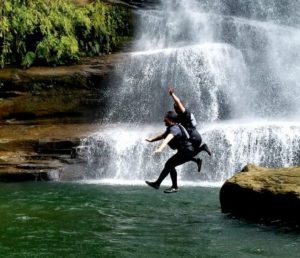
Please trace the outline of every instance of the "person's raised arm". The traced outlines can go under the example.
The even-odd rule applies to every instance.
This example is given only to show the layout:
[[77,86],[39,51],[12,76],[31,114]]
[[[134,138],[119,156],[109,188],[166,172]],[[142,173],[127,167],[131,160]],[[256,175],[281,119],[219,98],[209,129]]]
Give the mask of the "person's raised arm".
[[183,104],[180,100],[175,94],[175,89],[171,87],[170,89],[169,87],[169,93],[173,99],[175,103],[179,110],[183,113],[185,112],[185,108]]
[[167,135],[167,136],[161,144],[153,153],[154,154],[156,154],[162,152],[162,151],[167,145],[174,137],[174,135],[170,133],[170,134]]

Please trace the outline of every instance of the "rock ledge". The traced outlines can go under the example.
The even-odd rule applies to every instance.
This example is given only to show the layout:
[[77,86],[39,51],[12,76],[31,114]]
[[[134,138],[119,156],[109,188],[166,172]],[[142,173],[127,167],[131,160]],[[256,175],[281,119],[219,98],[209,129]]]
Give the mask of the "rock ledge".
[[244,169],[225,182],[220,191],[220,200],[222,212],[226,213],[230,213],[236,216],[258,221],[275,222],[284,222],[284,223],[300,225],[300,167],[279,168],[275,169],[265,168],[252,165],[247,165]]

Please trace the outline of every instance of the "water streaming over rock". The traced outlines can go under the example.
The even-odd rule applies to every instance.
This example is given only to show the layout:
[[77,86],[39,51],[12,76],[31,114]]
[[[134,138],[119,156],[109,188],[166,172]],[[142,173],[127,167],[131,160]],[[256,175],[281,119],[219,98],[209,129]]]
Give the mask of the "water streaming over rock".
[[300,21],[298,15],[300,7],[297,1],[243,0],[236,1],[222,0],[165,0],[153,10],[138,10],[136,14],[138,18],[137,39],[132,51],[124,62],[119,64],[115,72],[115,77],[107,94],[109,100],[103,125],[99,132],[84,141],[85,151],[83,155],[89,160],[89,178],[109,178],[123,180],[141,180],[155,178],[161,170],[164,161],[171,155],[171,151],[167,151],[160,157],[155,158],[150,155],[155,145],[144,142],[145,138],[165,130],[162,121],[165,111],[172,109],[172,100],[167,93],[167,88],[172,85],[176,88],[176,93],[193,112],[197,118],[203,138],[214,152],[211,158],[203,154],[203,171],[197,174],[195,164],[188,164],[181,167],[181,180],[217,182],[223,181],[249,162],[267,166],[288,166],[300,164],[300,122]]

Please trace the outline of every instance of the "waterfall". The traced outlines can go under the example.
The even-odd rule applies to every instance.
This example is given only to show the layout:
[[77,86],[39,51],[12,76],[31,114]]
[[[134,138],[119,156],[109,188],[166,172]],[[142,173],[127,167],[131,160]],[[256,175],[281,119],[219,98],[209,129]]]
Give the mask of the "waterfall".
[[128,180],[132,181],[156,178],[172,151],[168,150],[158,157],[150,156],[156,144],[147,143],[144,139],[164,131],[163,118],[165,112],[172,109],[173,102],[167,92],[168,86],[174,86],[177,94],[196,117],[203,140],[208,144],[213,153],[211,158],[202,153],[203,167],[199,175],[194,163],[185,164],[178,169],[181,180],[196,182],[222,182],[239,170],[248,163],[273,167],[300,165],[300,159],[300,20],[298,14],[300,10],[300,4],[291,0],[241,0],[235,1],[223,0],[165,0],[153,9],[136,11],[137,23],[136,39],[132,51],[125,60],[116,67],[115,74],[108,91],[105,115],[98,133],[84,140],[81,156],[88,160],[87,177],[94,179]]

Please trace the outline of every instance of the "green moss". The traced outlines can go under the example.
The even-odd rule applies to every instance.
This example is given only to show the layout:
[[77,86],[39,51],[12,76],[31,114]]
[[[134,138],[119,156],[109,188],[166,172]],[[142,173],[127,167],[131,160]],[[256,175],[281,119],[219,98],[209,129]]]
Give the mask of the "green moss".
[[129,10],[121,6],[114,6],[97,0],[92,3],[82,6],[75,6],[71,0],[29,0],[25,1],[17,0],[0,0],[0,64],[2,68],[6,64],[17,64],[27,68],[33,64],[65,64],[77,62],[83,56],[93,56],[112,51],[119,47],[124,41],[128,40],[131,34],[131,16]]

